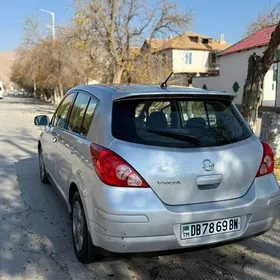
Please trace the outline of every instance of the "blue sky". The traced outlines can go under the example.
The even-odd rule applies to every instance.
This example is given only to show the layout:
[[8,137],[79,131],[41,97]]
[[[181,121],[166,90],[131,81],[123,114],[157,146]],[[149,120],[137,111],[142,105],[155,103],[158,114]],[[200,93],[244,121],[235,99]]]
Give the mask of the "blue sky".
[[[172,2],[178,5],[183,9],[191,9],[194,16],[194,20],[193,25],[188,28],[192,31],[219,39],[221,33],[225,34],[225,40],[233,44],[240,39],[244,33],[245,26],[256,18],[259,12],[273,8],[280,0],[172,0]],[[21,40],[22,36],[22,27],[26,18],[32,15],[37,15],[43,24],[48,24],[51,20],[50,15],[39,12],[38,8],[50,10],[56,13],[57,25],[65,24],[74,15],[73,6],[73,0],[1,0],[0,33],[0,50],[11,50],[17,47]]]

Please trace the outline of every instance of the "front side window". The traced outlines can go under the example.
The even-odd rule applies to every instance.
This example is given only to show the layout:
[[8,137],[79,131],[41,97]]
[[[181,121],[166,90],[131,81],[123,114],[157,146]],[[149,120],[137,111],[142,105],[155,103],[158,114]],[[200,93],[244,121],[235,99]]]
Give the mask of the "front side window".
[[66,128],[67,123],[67,119],[69,115],[70,110],[74,100],[76,93],[72,93],[65,97],[65,98],[59,106],[52,120],[52,125],[63,129]]
[[92,121],[95,109],[97,105],[97,101],[93,98],[91,98],[91,99],[86,110],[85,114],[81,128],[80,136],[81,135],[85,137],[87,136],[89,129],[90,126]]
[[112,133],[115,138],[125,141],[142,144],[159,146],[174,147],[205,147],[225,145],[240,141],[250,137],[252,133],[229,100],[217,99],[203,99],[198,100],[185,98],[167,98],[164,100],[147,100],[135,99],[115,101],[113,104],[112,127]]
[[77,134],[80,134],[81,132],[81,128],[84,117],[90,98],[89,96],[83,93],[79,93],[72,108],[71,112],[67,129],[68,130]]

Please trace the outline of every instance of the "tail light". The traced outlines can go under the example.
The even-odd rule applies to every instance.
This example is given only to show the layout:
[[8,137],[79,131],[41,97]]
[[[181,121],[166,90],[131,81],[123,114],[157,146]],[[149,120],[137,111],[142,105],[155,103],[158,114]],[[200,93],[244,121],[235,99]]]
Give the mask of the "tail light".
[[91,144],[90,149],[91,154],[93,162],[96,172],[99,177],[101,181],[108,185],[112,186],[121,187],[148,187],[148,184],[144,180],[126,161],[116,154],[110,150],[103,147],[95,144]]
[[257,177],[259,177],[273,172],[274,168],[274,155],[272,150],[270,146],[266,143],[262,142],[263,148],[263,156],[261,164],[257,174]]

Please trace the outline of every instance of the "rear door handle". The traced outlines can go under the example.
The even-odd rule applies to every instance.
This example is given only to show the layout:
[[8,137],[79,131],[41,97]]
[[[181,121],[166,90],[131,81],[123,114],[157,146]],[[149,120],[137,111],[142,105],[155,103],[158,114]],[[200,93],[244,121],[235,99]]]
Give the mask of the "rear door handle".
[[209,175],[205,176],[200,176],[196,178],[197,185],[199,188],[200,189],[213,189],[218,188],[221,182],[222,182],[223,176],[221,175]]

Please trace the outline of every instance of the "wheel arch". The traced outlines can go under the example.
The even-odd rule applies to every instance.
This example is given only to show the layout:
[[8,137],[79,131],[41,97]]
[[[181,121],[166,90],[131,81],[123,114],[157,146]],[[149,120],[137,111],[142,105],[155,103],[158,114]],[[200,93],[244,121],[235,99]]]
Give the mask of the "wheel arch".
[[79,190],[76,184],[77,183],[72,182],[70,185],[68,197],[68,202],[71,206],[72,200],[72,199],[75,193],[78,192],[79,194]]
[[72,200],[75,193],[78,192],[80,196],[83,206],[84,211],[87,219],[87,224],[89,220],[93,220],[95,215],[94,214],[94,208],[92,203],[92,199],[90,195],[85,196],[83,193],[83,190],[81,189],[79,184],[76,183],[79,183],[72,178],[68,192],[68,197],[65,198],[69,200],[67,201],[69,212],[73,211],[72,210]]

